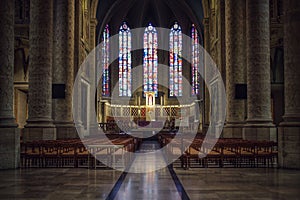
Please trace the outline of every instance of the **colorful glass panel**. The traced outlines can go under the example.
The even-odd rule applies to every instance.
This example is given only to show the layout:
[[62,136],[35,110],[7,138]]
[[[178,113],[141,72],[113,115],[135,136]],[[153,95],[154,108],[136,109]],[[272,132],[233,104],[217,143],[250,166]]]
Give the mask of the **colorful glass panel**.
[[102,95],[105,96],[109,96],[110,94],[110,85],[109,66],[109,39],[110,35],[109,31],[109,27],[110,26],[106,25],[102,36],[102,57],[101,57],[103,69],[102,80]]
[[130,29],[126,23],[124,22],[119,31],[119,96],[130,97],[131,95],[131,71],[132,67],[131,52],[131,33]]
[[200,50],[199,37],[198,32],[194,24],[193,24],[191,29],[192,45],[192,59],[191,68],[192,74],[192,95],[199,95],[200,91],[200,83],[199,76],[200,76],[198,72],[200,65]]
[[157,53],[158,43],[158,37],[157,30],[150,24],[146,28],[144,34],[144,54],[143,59],[144,79],[144,89],[143,87],[144,92],[148,92],[151,91],[155,92],[155,96],[157,97],[158,93],[158,77],[157,79],[158,71],[158,57]]
[[170,65],[170,79],[169,80],[170,97],[178,96],[182,96],[182,89],[183,91],[182,84],[182,31],[180,26],[176,23],[175,23],[171,29],[170,36],[170,55],[169,59]]

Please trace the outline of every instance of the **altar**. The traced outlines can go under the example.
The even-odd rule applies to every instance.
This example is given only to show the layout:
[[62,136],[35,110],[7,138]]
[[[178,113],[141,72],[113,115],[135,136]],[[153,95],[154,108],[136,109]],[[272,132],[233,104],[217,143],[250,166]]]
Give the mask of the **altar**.
[[146,98],[146,121],[155,121],[155,92],[145,92]]
[[129,135],[140,138],[149,138],[154,136],[162,130],[162,127],[157,127],[157,128],[150,126],[152,127],[142,127],[135,129],[131,129],[130,132],[126,133]]

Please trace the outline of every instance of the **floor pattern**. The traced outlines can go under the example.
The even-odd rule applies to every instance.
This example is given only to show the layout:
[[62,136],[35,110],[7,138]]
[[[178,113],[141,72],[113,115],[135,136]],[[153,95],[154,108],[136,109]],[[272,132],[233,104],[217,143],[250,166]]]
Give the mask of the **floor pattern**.
[[[167,165],[162,154],[151,154],[155,150],[160,148],[158,143],[154,141],[144,141],[141,145],[139,151],[136,153],[149,153],[148,156],[137,155],[131,167],[130,171],[134,172],[141,169],[148,171],[153,170],[153,166],[163,166],[162,169],[153,172],[141,173],[125,173],[121,174],[127,177],[118,181],[110,194],[114,194],[108,196],[107,200],[111,200],[114,199],[118,200],[131,199],[139,200],[148,199],[159,199],[163,200],[167,199],[178,200],[182,199],[188,200],[186,192],[184,198],[182,198],[182,188],[178,179],[176,183],[171,177],[177,176],[172,169],[172,172],[169,168],[163,167]],[[171,172],[175,174],[171,176]],[[178,190],[179,187],[181,190]]]
[[[269,168],[254,168],[250,169],[244,168],[202,168],[185,170],[178,168],[174,169],[169,167],[154,172],[141,174],[129,173],[124,173],[114,170],[93,169],[79,168],[74,169],[66,168],[37,168],[10,170],[0,170],[0,199],[11,199],[34,200],[47,199],[51,200],[88,199],[111,200],[115,199],[120,200],[133,200],[137,199],[156,200],[162,199],[167,200],[187,199],[196,200],[229,200],[233,199],[262,200],[275,199],[281,200],[300,199],[300,170],[288,170]],[[137,158],[136,162],[142,165],[150,167],[155,164],[164,164],[164,159],[161,157],[149,157],[148,160]],[[140,150],[142,152],[150,152],[158,148],[157,144],[149,142],[144,142]]]

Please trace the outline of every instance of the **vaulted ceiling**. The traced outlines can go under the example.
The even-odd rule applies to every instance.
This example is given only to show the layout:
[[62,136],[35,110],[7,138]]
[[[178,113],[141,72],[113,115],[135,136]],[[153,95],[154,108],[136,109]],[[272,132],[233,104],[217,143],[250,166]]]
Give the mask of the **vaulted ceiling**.
[[180,24],[184,33],[188,34],[192,23],[194,23],[199,30],[201,34],[203,29],[202,27],[203,13],[202,3],[201,0],[99,0],[97,11],[98,26],[97,27],[97,35],[103,30],[106,24],[109,24],[112,34],[116,34],[117,33],[122,22],[126,21],[131,29],[143,27],[147,26],[150,22],[157,27],[170,28],[176,20]]

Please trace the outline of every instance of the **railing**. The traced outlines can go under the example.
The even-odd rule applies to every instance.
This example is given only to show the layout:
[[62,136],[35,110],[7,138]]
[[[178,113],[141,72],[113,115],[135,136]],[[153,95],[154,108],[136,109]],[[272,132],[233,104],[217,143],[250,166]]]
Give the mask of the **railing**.
[[[156,118],[176,118],[188,116],[196,116],[196,112],[195,103],[190,103],[192,104],[182,105],[172,105],[166,106],[156,105],[152,107],[151,108],[154,113]],[[141,118],[146,117],[146,111],[150,108],[144,105],[139,106],[131,105],[112,105],[106,102],[105,107],[105,116],[110,117],[122,117]]]

